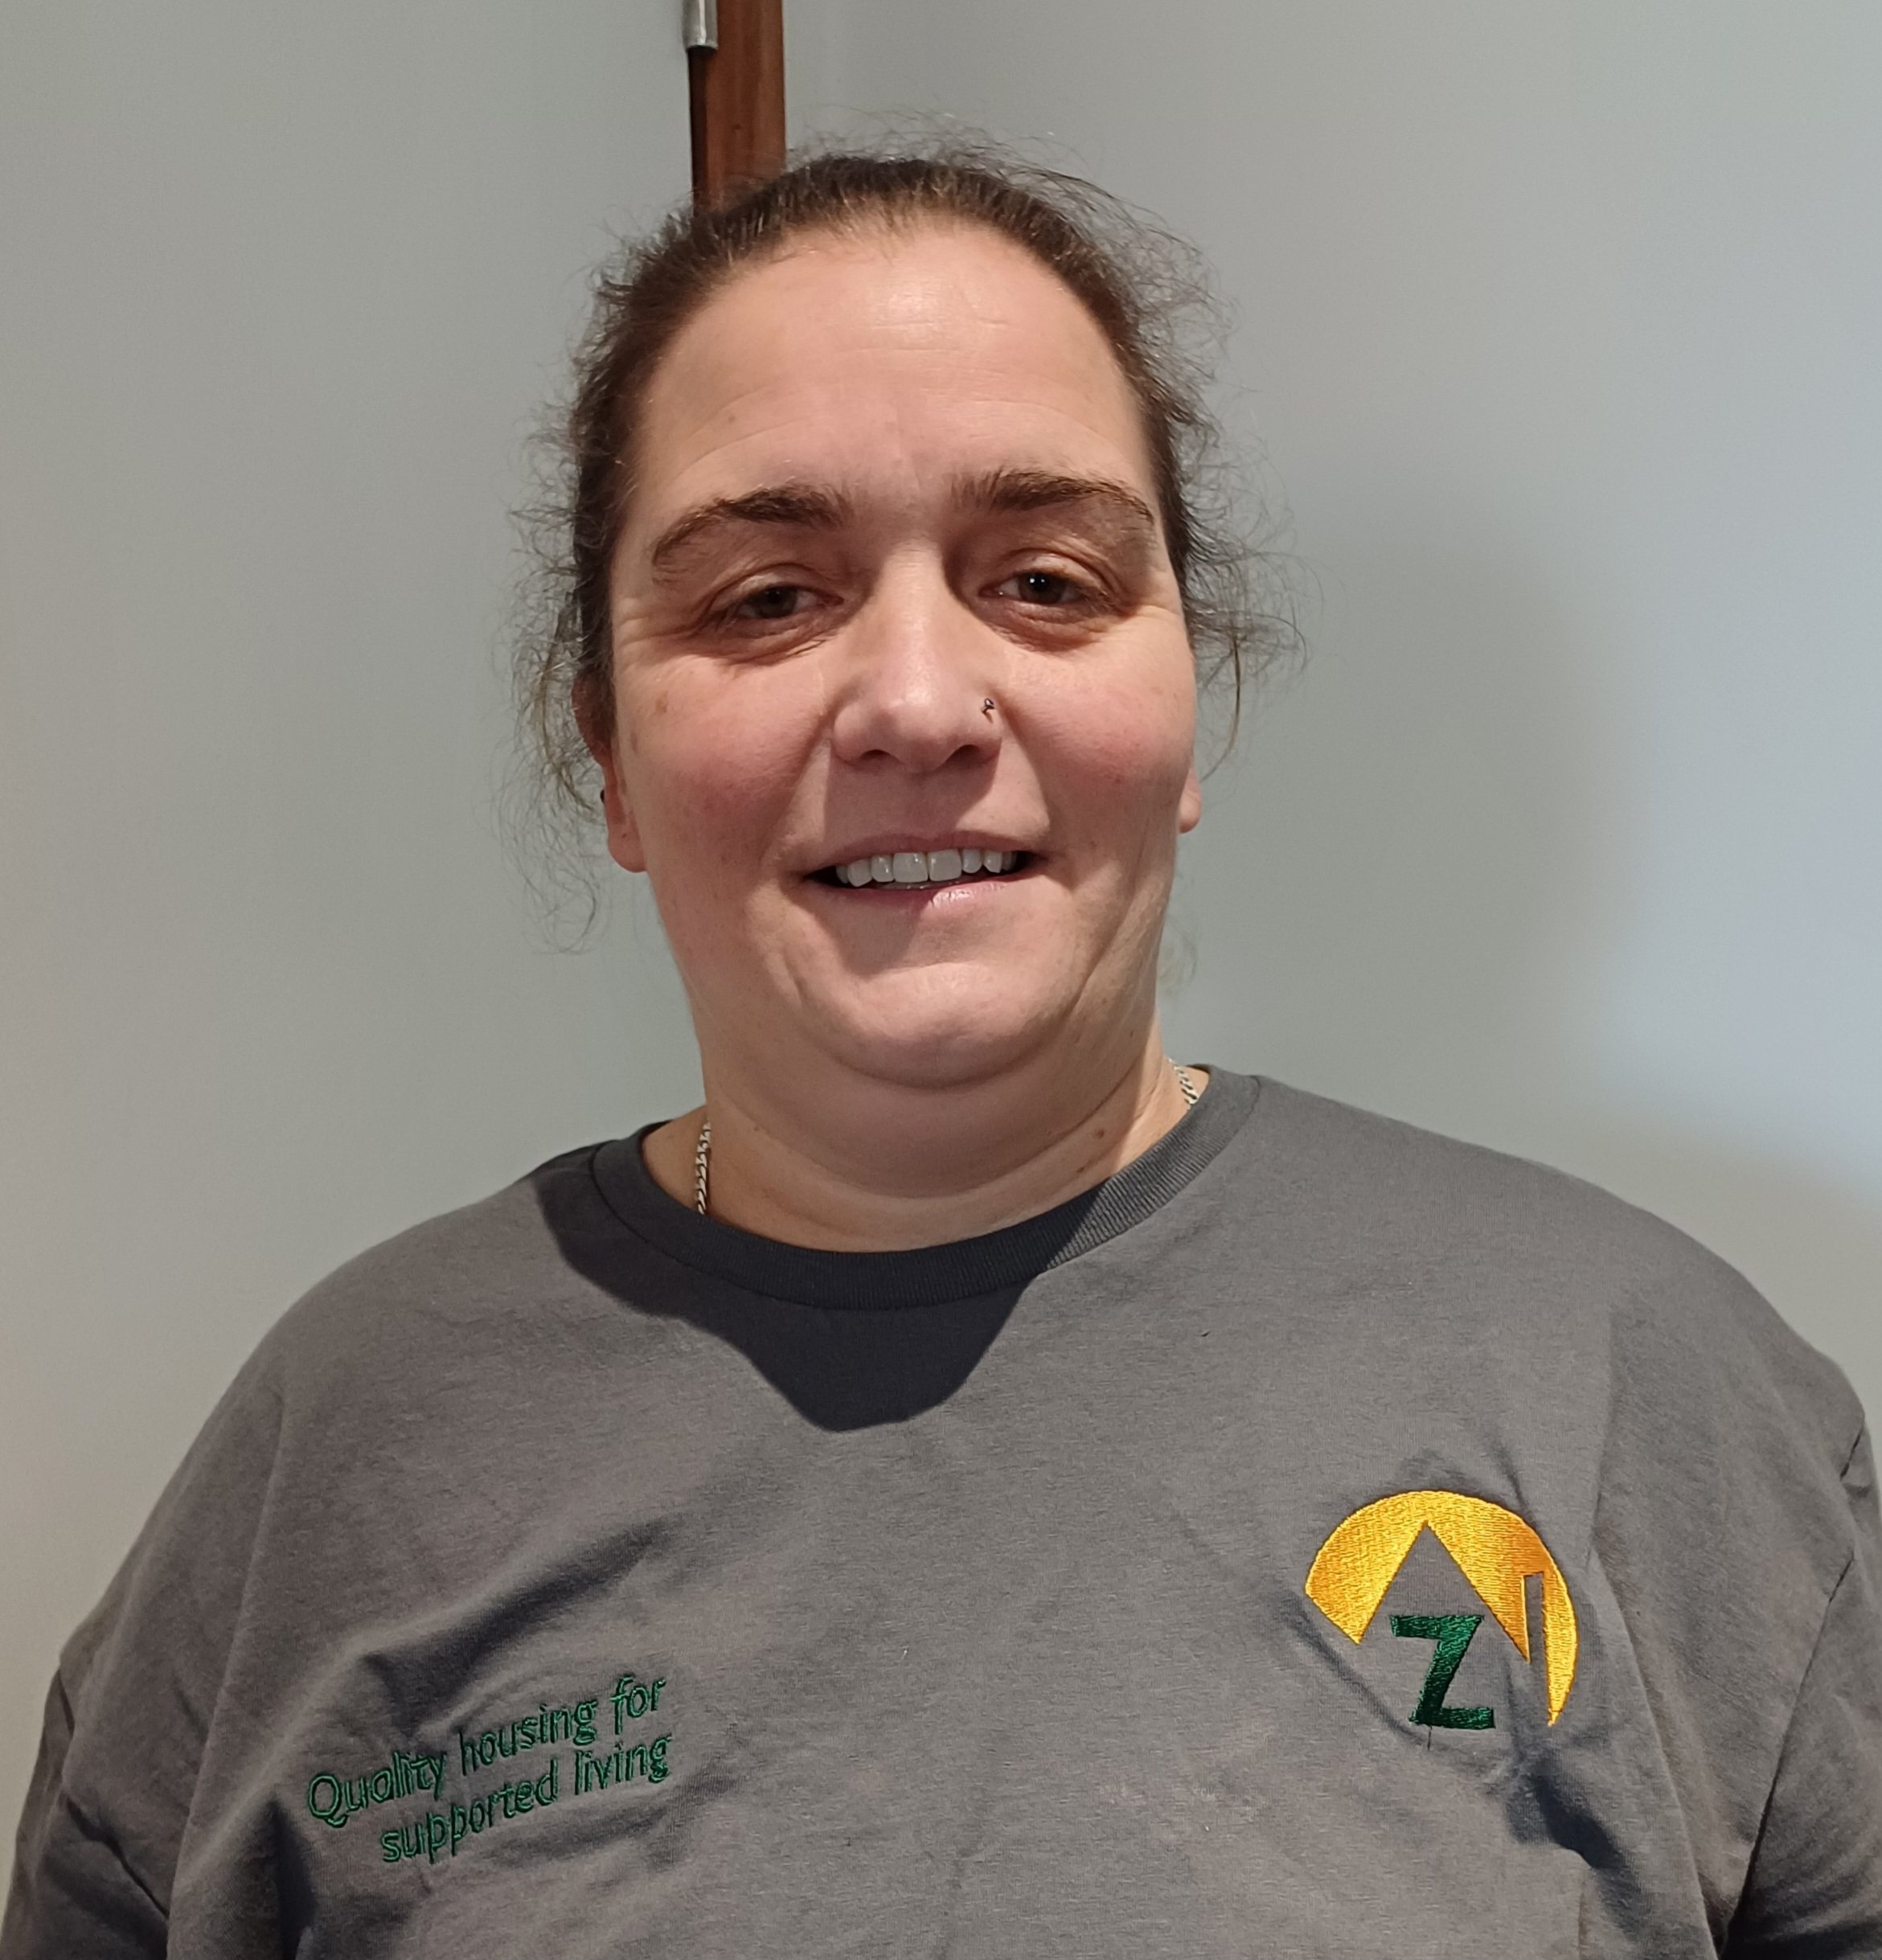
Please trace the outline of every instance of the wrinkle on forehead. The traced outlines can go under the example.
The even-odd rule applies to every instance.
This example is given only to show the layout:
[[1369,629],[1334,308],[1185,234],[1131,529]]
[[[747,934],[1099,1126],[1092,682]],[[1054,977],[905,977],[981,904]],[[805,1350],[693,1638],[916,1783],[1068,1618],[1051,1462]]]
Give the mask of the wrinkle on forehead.
[[1000,467],[1019,444],[1031,467],[1066,466],[1131,480],[1138,494],[1154,497],[1139,406],[1100,327],[1060,279],[1017,246],[982,228],[933,225],[911,232],[825,236],[736,277],[683,329],[653,377],[642,420],[638,498],[650,526],[665,526],[682,500],[739,493],[780,477],[853,478],[864,464],[904,474],[940,465],[953,473]]

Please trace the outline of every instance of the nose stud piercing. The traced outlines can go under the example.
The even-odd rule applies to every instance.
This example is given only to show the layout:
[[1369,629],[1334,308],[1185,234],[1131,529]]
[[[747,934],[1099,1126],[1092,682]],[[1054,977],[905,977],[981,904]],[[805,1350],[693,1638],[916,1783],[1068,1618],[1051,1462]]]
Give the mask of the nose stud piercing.
[[995,703],[992,697],[986,697],[982,703],[982,712],[990,718],[994,711]]

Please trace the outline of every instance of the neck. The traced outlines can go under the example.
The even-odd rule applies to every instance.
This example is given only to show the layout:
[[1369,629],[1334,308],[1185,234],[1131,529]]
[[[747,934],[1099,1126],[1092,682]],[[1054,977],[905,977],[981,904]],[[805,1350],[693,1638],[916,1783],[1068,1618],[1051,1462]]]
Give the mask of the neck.
[[1143,1035],[1093,1065],[1068,1070],[1043,1060],[984,1082],[941,1089],[856,1083],[844,1093],[782,1101],[707,1068],[707,1104],[654,1132],[644,1146],[648,1170],[668,1195],[691,1207],[695,1200],[695,1150],[702,1121],[711,1117],[710,1209],[714,1218],[765,1237],[827,1250],[901,1250],[977,1236],[1046,1211],[1115,1173],[1170,1131],[1187,1109],[1153,1016]]

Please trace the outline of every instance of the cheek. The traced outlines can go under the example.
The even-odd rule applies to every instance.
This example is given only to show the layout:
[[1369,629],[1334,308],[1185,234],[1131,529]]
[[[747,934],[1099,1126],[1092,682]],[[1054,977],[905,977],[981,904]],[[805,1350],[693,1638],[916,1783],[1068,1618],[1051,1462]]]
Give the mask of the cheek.
[[752,883],[766,857],[765,846],[803,785],[809,750],[814,744],[814,718],[791,711],[789,703],[765,699],[769,689],[728,686],[724,674],[708,670],[695,677],[669,676],[649,687],[622,690],[625,783],[646,853],[649,874],[666,909],[668,892],[679,901],[695,890],[727,891]]
[[1046,766],[1056,781],[1047,791],[1063,805],[1061,814],[1087,834],[1123,838],[1135,850],[1173,842],[1192,764],[1195,734],[1195,694],[1186,664],[1162,685],[1117,691],[1069,689],[1041,707],[1039,720]]

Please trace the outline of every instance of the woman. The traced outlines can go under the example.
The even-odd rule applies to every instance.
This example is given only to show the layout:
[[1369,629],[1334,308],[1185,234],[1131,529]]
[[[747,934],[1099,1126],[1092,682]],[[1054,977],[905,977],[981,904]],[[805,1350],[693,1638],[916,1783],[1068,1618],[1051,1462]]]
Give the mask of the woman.
[[289,1314],[230,1390],[55,1681],[0,1954],[1850,1954],[1882,1951],[1882,1679],[1872,1472],[1850,1392],[1733,1274],[1671,1230],[1572,1180],[1253,1080],[1167,1059],[1154,981],[1178,837],[1195,824],[1196,639],[1219,626],[1221,567],[1183,469],[1199,424],[1107,205],[1087,189],[983,162],[826,156],[722,210],[683,214],[601,290],[573,415],[567,602],[531,689],[551,750],[572,729],[595,765],[613,858],[650,881],[690,998],[704,1072],[703,1109],[548,1163],[516,1187],[365,1255]]

